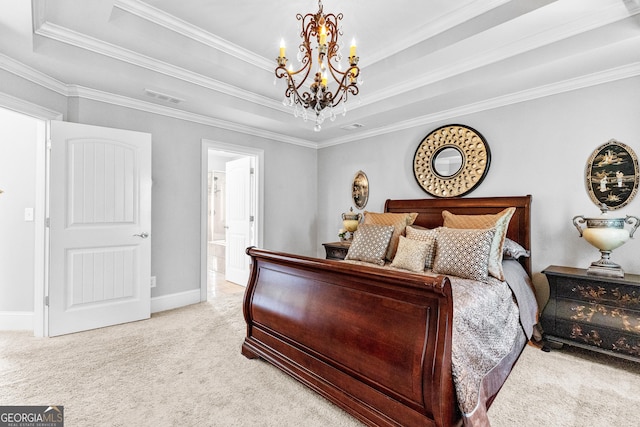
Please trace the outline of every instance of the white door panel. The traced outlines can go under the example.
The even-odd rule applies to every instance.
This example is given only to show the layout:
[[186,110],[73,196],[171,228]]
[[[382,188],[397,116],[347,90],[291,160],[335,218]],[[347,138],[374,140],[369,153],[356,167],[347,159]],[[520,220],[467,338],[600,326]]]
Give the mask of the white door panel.
[[253,238],[252,187],[253,183],[251,171],[252,167],[250,157],[246,157],[226,162],[226,230],[225,279],[234,283],[246,286],[249,275],[250,260],[245,251],[247,247],[253,245]]
[[49,335],[52,336],[148,318],[150,314],[150,244],[151,208],[151,138],[150,134],[53,121],[51,125],[50,187],[50,258],[49,301]]

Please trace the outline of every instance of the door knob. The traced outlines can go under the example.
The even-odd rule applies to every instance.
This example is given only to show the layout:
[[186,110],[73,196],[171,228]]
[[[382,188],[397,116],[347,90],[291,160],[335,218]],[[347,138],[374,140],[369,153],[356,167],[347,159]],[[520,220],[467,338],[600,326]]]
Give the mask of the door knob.
[[139,237],[143,238],[143,239],[148,237],[149,235],[148,233],[144,232],[140,233],[142,234],[134,234],[133,236]]

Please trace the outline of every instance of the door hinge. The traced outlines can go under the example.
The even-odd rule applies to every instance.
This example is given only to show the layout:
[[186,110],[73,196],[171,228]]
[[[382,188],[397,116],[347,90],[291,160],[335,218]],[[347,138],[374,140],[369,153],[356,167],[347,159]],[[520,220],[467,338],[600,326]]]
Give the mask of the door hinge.
[[44,299],[44,304],[47,308],[49,305],[49,296],[45,296]]
[[255,172],[255,170],[252,166],[252,168],[250,168],[250,174],[252,174],[252,176]]
[[252,214],[249,218],[249,219],[250,222],[254,222],[255,220],[254,216]]
[[45,220],[45,227],[49,228],[50,226],[50,218],[47,217]]
[[47,150],[51,150],[52,144],[51,140],[47,140],[46,145]]

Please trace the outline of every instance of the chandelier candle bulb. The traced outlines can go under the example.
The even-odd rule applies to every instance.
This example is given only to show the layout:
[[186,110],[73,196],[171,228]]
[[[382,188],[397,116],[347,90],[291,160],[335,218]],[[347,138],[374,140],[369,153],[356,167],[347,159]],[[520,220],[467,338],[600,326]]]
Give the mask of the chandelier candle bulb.
[[353,38],[351,43],[350,50],[350,57],[355,57],[356,55],[356,43],[355,38]]
[[285,44],[284,39],[281,39],[280,43],[279,54],[280,58],[284,58],[286,55],[286,48]]
[[326,28],[323,24],[323,26],[321,26],[319,40],[319,44],[324,45],[326,44],[327,36]]

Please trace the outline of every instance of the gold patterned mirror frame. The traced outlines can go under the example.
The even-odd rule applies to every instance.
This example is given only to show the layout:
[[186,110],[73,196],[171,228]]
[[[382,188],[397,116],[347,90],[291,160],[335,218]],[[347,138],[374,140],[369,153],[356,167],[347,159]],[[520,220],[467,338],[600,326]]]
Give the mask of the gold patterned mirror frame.
[[[453,124],[443,126],[431,132],[422,140],[417,149],[413,160],[414,175],[421,188],[434,197],[457,197],[469,193],[481,183],[489,170],[491,155],[489,147],[483,136],[473,128],[463,125]],[[436,163],[443,152],[451,153],[450,147],[460,153],[461,166],[449,175],[445,176],[437,171],[443,168],[436,168]]]

